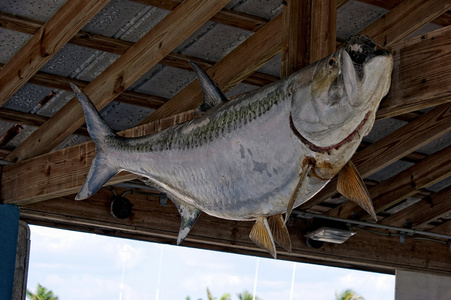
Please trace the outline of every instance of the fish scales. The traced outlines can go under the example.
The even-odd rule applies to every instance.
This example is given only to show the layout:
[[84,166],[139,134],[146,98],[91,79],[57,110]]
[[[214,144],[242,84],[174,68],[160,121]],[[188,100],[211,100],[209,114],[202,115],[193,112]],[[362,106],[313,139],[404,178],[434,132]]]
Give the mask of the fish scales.
[[[72,84],[85,113],[88,131],[96,144],[96,154],[85,182],[76,199],[84,199],[93,194],[118,172],[125,170],[148,179],[147,183],[166,193],[178,208],[182,220],[177,243],[182,242],[194,224],[201,211],[216,217],[232,220],[257,220],[250,236],[256,244],[266,249],[275,257],[275,241],[289,250],[291,246],[289,234],[280,214],[286,213],[285,222],[293,208],[310,199],[338,173],[341,193],[366,209],[375,217],[374,209],[364,184],[350,160],[364,136],[371,130],[380,101],[387,93],[390,86],[393,61],[391,54],[377,45],[366,36],[355,36],[350,38],[342,48],[328,57],[308,66],[284,79],[228,101],[216,85],[198,65],[192,64],[201,85],[205,102],[195,111],[203,115],[198,118],[144,137],[128,138],[116,136],[100,116],[86,94]],[[277,233],[274,237],[271,232],[270,226],[276,226]]]

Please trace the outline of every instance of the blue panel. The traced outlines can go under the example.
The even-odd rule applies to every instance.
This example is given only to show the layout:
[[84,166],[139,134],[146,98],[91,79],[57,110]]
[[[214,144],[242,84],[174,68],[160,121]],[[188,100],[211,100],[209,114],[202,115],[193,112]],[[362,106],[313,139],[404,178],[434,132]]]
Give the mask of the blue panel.
[[12,299],[14,279],[15,266],[17,243],[18,236],[19,218],[20,211],[18,207],[13,205],[4,205],[0,204],[0,300]]

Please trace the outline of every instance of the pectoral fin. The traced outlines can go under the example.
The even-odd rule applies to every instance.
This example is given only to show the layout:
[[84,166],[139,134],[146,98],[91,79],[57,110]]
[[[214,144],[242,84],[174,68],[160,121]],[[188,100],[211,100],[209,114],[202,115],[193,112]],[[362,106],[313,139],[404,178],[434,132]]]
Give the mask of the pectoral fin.
[[353,163],[350,160],[343,168],[340,172],[338,176],[337,188],[338,192],[361,207],[373,217],[377,222],[377,217],[372,202],[371,198],[367,189],[361,177]]
[[194,225],[198,218],[201,212],[201,211],[194,207],[177,201],[172,200],[173,202],[176,206],[180,214],[181,218],[181,223],[177,240],[177,245],[179,245],[186,237]]
[[285,224],[290,216],[295,202],[299,197],[301,195],[303,184],[305,180],[307,174],[310,170],[312,168],[312,164],[310,163],[308,159],[305,159],[303,163],[302,169],[301,171],[299,180],[295,189],[292,194],[288,204],[286,213],[285,218]]
[[251,231],[249,236],[252,241],[260,247],[268,251],[276,259],[276,250],[273,236],[272,236],[270,228],[268,221],[266,217],[258,217],[256,222]]
[[267,218],[270,229],[273,237],[276,243],[290,253],[291,253],[291,241],[289,233],[284,220],[282,214],[278,214],[278,215],[271,216]]

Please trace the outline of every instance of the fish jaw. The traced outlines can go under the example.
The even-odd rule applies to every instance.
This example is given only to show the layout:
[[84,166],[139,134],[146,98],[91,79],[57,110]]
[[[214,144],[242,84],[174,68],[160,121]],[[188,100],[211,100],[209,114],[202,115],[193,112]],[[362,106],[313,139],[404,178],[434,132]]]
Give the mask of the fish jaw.
[[347,45],[330,56],[317,62],[311,84],[307,86],[310,90],[297,90],[294,95],[292,113],[293,125],[307,144],[315,146],[310,149],[330,149],[341,145],[350,140],[350,135],[357,133],[361,137],[365,136],[371,128],[374,121],[374,116],[381,100],[389,91],[393,61],[392,55],[387,51],[380,48],[367,37],[358,36],[350,39]]

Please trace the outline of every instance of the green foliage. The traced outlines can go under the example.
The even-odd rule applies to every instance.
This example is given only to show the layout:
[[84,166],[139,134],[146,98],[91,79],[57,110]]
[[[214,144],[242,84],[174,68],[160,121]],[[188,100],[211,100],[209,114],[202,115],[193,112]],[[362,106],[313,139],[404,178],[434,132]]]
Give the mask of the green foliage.
[[[242,293],[237,294],[238,300],[253,300],[253,296],[247,291],[245,291]],[[207,288],[207,300],[217,300],[217,298],[212,295],[208,287]],[[232,300],[231,295],[227,293],[220,297],[219,300]],[[186,300],[190,300],[192,299],[188,296],[187,295]],[[255,300],[261,300],[260,298],[256,297]],[[197,300],[201,300],[203,299],[199,299]]]
[[363,300],[365,299],[361,296],[357,294],[353,291],[350,289],[348,289],[344,291],[339,295],[336,293],[335,294],[336,300]]
[[32,293],[31,291],[27,289],[27,297],[31,300],[58,300],[58,297],[54,295],[52,291],[42,286],[38,283],[36,293]]

